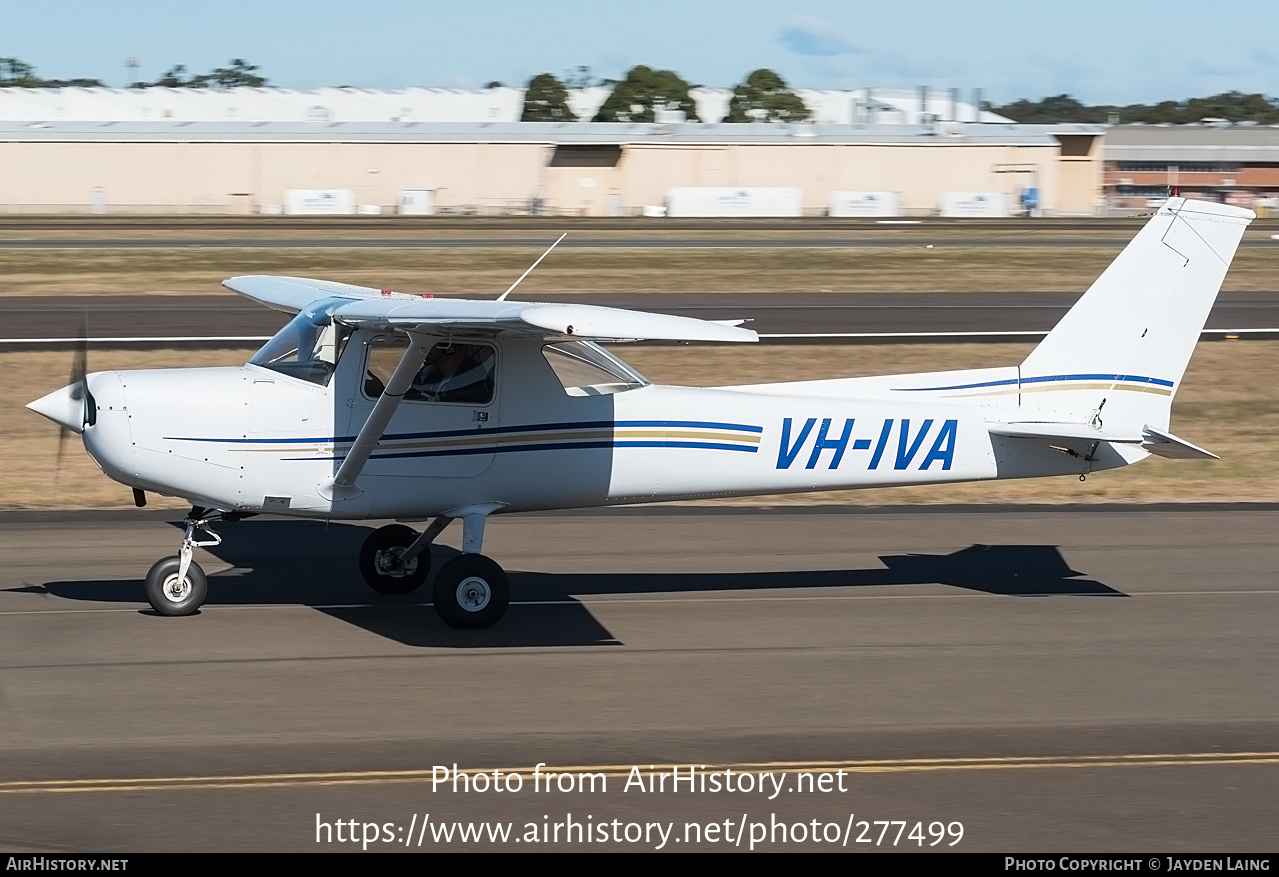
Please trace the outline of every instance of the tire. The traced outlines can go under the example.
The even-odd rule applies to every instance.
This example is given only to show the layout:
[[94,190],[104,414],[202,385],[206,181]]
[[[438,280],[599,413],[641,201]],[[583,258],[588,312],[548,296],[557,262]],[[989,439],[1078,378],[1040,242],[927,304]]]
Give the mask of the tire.
[[193,560],[189,565],[184,583],[179,584],[177,579],[181,559],[177,556],[170,556],[157,561],[148,572],[145,582],[145,590],[148,601],[153,609],[161,615],[173,617],[195,614],[207,597],[207,577],[199,565]]
[[441,619],[450,626],[459,629],[481,629],[490,627],[503,616],[509,604],[510,590],[508,577],[498,564],[486,557],[478,554],[462,554],[447,562],[439,571],[434,586],[434,606]]
[[390,572],[379,566],[379,558],[385,563],[389,552],[394,548],[407,549],[420,535],[409,527],[401,525],[388,525],[373,532],[365,541],[360,551],[359,560],[360,571],[365,581],[374,591],[384,594],[404,594],[413,592],[424,582],[430,573],[431,563],[429,546],[409,561],[405,570]]

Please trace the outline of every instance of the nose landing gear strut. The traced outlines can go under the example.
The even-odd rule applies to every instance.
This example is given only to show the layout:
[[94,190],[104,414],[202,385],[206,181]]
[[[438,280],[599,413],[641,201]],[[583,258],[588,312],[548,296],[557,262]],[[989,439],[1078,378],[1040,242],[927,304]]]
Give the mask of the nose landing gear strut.
[[[223,539],[209,527],[209,521],[232,519],[228,514],[193,505],[184,522],[186,532],[178,555],[162,558],[151,567],[144,582],[148,602],[157,613],[167,616],[182,616],[194,614],[205,601],[207,594],[207,577],[201,567],[192,559],[194,548],[217,546]],[[209,538],[199,538],[201,533]]]

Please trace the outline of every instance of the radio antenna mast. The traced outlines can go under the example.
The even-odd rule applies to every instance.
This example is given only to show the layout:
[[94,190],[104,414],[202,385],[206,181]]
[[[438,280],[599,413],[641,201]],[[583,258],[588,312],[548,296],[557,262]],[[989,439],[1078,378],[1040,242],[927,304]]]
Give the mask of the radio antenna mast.
[[504,301],[507,297],[532,270],[567,236],[566,231],[519,277],[507,290],[498,297],[497,301]]

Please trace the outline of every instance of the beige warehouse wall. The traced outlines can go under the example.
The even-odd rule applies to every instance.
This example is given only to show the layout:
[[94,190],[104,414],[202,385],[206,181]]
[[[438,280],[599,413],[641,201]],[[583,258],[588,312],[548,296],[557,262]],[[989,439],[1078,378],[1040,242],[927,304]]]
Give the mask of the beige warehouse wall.
[[10,143],[0,144],[0,203],[11,205],[65,205],[90,210],[96,202],[109,210],[130,206],[153,206],[160,212],[202,206],[212,208],[231,203],[230,192],[244,192],[251,179],[247,151],[220,155],[218,161],[209,162],[207,144],[171,143]]
[[521,212],[536,195],[552,212],[601,216],[619,208],[628,213],[664,203],[668,189],[677,186],[781,186],[801,188],[806,214],[824,213],[831,190],[898,191],[905,210],[922,215],[936,210],[942,191],[996,191],[1012,196],[1033,180],[1041,190],[1041,205],[1049,212],[1088,212],[1095,203],[1101,180],[1100,154],[1062,158],[1055,146],[988,145],[940,140],[926,145],[796,143],[774,144],[627,144],[616,167],[549,167],[553,146],[543,143],[232,142],[220,143],[0,142],[0,210],[89,212],[97,202],[109,212],[252,212],[264,204],[282,204],[288,188],[349,189],[357,204],[373,204],[392,211],[402,189],[432,188],[440,209]]
[[959,144],[945,141],[927,146],[844,144],[805,144],[731,145],[727,147],[666,147],[642,145],[627,146],[622,177],[625,203],[632,205],[663,203],[667,189],[673,186],[752,186],[801,188],[805,213],[818,214],[826,209],[832,190],[891,191],[900,193],[904,210],[922,215],[937,210],[942,191],[985,191],[1006,193],[1011,199],[1034,181],[1041,190],[1041,202],[1048,211],[1056,210],[1059,193],[1056,147]]

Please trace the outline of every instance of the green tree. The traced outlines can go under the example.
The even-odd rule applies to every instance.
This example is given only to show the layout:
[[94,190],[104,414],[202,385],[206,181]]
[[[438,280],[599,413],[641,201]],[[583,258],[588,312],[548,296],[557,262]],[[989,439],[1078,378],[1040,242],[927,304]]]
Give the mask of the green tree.
[[1166,100],[1152,105],[1138,104],[1124,106],[1106,105],[1087,106],[1068,95],[1051,96],[1034,102],[1024,99],[990,110],[1019,122],[1037,124],[1070,123],[1105,123],[1116,117],[1122,123],[1169,124],[1193,124],[1208,118],[1223,119],[1232,122],[1251,122],[1264,125],[1279,124],[1279,101],[1261,94],[1246,94],[1235,91],[1203,98],[1193,98],[1183,101]]
[[43,83],[35,74],[34,67],[16,58],[0,58],[0,87],[23,87],[27,88],[40,87]]
[[547,72],[533,77],[528,84],[525,93],[521,121],[559,122],[576,121],[577,117],[569,107],[567,88],[555,77]]
[[690,93],[692,86],[671,70],[654,70],[642,64],[631,69],[623,80],[617,83],[594,117],[593,121],[620,122],[655,122],[657,110],[672,106],[683,111],[685,118],[692,121],[701,121]]
[[1069,95],[1062,94],[1045,98],[1036,102],[1022,99],[1001,107],[995,107],[991,111],[1019,122],[1031,124],[1078,123],[1105,123],[1106,118],[1102,111],[1110,108],[1100,107],[1088,107]]
[[230,67],[216,68],[206,75],[209,82],[220,88],[243,87],[261,87],[266,85],[267,81],[264,77],[257,75],[258,66],[249,64],[243,59],[235,58],[230,63]]
[[38,88],[85,87],[100,87],[104,84],[98,79],[78,78],[62,80],[56,79],[46,80],[37,76],[34,67],[16,58],[0,58],[0,87]]
[[187,77],[187,68],[183,65],[179,65],[174,66],[155,82],[151,84],[158,87],[166,87],[173,88],[189,86],[190,81]]
[[265,78],[257,74],[258,66],[249,64],[243,59],[232,59],[228,67],[216,68],[210,72],[192,76],[187,76],[187,66],[179,64],[174,66],[155,82],[150,84],[160,87],[179,88],[185,87],[200,88],[216,87],[221,88],[244,87],[262,87],[268,84]]
[[766,69],[758,69],[749,74],[745,82],[735,87],[729,103],[728,113],[722,121],[733,123],[760,122],[800,122],[809,118],[812,114],[800,97],[791,90],[776,72]]

